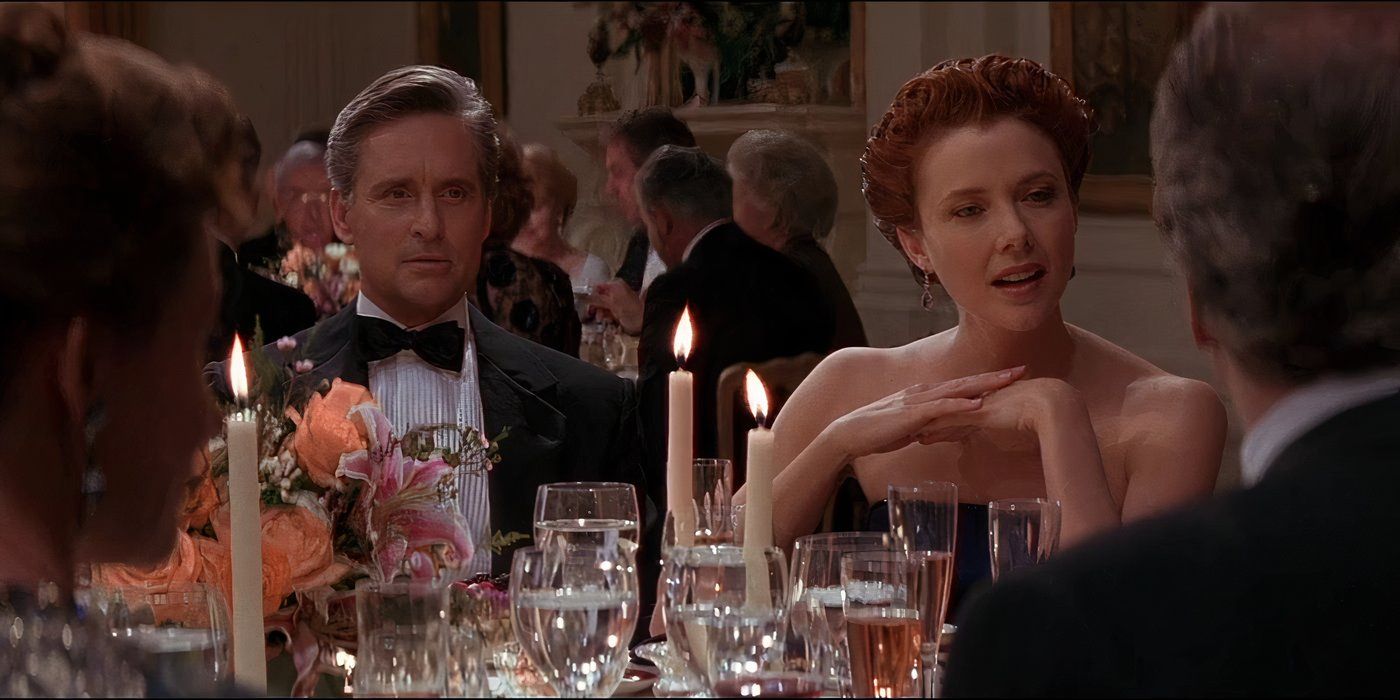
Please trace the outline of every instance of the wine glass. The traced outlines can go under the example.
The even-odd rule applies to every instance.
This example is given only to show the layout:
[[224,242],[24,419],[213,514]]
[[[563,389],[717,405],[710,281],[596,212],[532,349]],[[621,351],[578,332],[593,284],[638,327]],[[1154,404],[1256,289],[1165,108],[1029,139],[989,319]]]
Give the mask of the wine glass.
[[354,696],[359,697],[380,697],[439,696],[446,690],[449,670],[448,633],[449,598],[448,588],[428,582],[385,582],[363,579],[355,586],[358,640],[358,648],[354,670]]
[[677,653],[707,689],[714,690],[718,681],[768,670],[781,661],[787,594],[786,558],[780,548],[747,548],[731,545],[702,545],[673,548],[666,562],[664,607],[667,635],[673,652]]
[[635,546],[640,542],[640,520],[637,496],[633,484],[619,482],[562,482],[538,486],[534,514],[534,529],[535,541],[539,547],[551,547],[559,544],[609,546],[625,540]]
[[794,541],[792,559],[792,609],[790,615],[789,658],[793,657],[793,637],[803,641],[808,669],[825,678],[830,691],[840,691],[849,685],[850,672],[849,659],[845,652],[845,628],[841,594],[840,564],[842,555],[853,552],[876,552],[889,550],[890,537],[884,532],[840,532],[808,535]]
[[543,674],[560,697],[609,697],[620,684],[628,662],[628,646],[639,617],[638,581],[633,548],[616,542],[611,545],[597,546],[566,543],[547,548],[533,547],[517,550],[514,556],[510,586],[513,628],[522,651]]
[[958,487],[952,482],[928,481],[912,486],[889,486],[888,493],[891,539],[895,550],[905,553],[917,571],[914,583],[917,589],[916,598],[923,625],[921,657],[924,665],[924,697],[934,697],[937,674],[937,655],[954,575],[958,506]]
[[108,627],[113,635],[127,639],[137,647],[166,687],[209,691],[231,678],[229,638],[230,614],[226,601],[217,588],[209,584],[190,582],[148,587],[125,587],[93,590],[93,596],[105,610]]
[[1058,547],[1060,528],[1060,508],[1058,502],[1040,498],[1028,499],[1002,499],[989,502],[989,543],[993,581],[1009,571],[1041,562],[1053,554]]
[[917,697],[921,691],[919,658],[922,645],[922,628],[917,600],[915,577],[917,569],[903,552],[850,552],[841,557],[841,590],[851,668],[852,692],[855,697]]

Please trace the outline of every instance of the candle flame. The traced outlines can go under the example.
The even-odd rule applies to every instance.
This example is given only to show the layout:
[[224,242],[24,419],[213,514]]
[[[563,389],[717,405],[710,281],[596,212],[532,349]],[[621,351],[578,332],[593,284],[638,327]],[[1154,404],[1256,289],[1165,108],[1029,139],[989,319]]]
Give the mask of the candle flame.
[[673,350],[677,359],[678,363],[683,363],[691,354],[694,337],[694,331],[688,305],[684,309],[681,317],[676,326],[673,338]]
[[231,391],[236,401],[242,403],[248,400],[248,382],[243,350],[240,339],[236,333],[231,353],[229,367],[229,376]]
[[749,408],[759,425],[763,427],[769,412],[769,404],[767,390],[759,376],[751,368],[746,375],[746,395]]

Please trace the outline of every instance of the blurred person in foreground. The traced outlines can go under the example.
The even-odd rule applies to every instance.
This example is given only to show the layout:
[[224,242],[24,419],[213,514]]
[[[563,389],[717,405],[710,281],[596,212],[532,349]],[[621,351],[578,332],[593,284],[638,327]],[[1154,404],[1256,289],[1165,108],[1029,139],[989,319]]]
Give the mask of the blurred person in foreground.
[[1241,459],[1245,488],[1198,506],[1110,533],[1037,568],[1008,575],[965,610],[951,654],[946,687],[948,696],[1367,696],[1392,694],[1400,564],[1391,556],[1400,473],[1400,198],[1400,11],[1390,5],[1219,5],[1208,9],[1173,55],[1159,85],[1150,136],[1155,176],[1154,213],[1163,236],[1186,279],[1194,337],[1211,358],[1247,427]]
[[134,696],[167,693],[126,645],[111,636],[91,609],[80,613],[73,601],[76,568],[85,563],[154,564],[167,556],[176,540],[178,514],[197,450],[218,426],[200,370],[217,309],[217,274],[208,230],[220,200],[234,194],[219,191],[213,166],[204,160],[185,76],[156,56],[124,41],[68,32],[57,15],[41,6],[0,5],[0,303],[7,321],[0,339],[0,552],[0,661],[0,696]]

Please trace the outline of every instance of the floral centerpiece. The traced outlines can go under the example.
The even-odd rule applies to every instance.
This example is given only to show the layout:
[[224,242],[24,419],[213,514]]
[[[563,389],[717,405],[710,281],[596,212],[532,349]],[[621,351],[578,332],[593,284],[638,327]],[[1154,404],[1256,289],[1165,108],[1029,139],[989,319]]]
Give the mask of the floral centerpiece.
[[[297,358],[295,341],[286,337],[276,344],[284,361],[279,363],[260,350],[250,352],[258,389],[253,406],[259,417],[263,606],[266,628],[284,641],[268,648],[271,656],[290,650],[298,673],[293,694],[310,695],[321,672],[340,672],[337,652],[354,651],[356,630],[353,589],[360,578],[432,580],[445,584],[462,579],[478,545],[501,549],[524,535],[496,533],[491,542],[473,543],[466,521],[455,506],[458,475],[488,471],[499,459],[496,444],[470,428],[460,429],[460,448],[443,449],[427,441],[404,440],[392,432],[391,424],[365,387],[337,379],[315,388],[299,406],[282,400],[294,376],[309,370],[308,360]],[[167,560],[149,569],[115,564],[94,567],[93,584],[110,587],[139,587],[157,591],[175,584],[203,581],[221,590],[226,601],[232,600],[227,455],[223,437],[215,437],[197,457],[197,477],[191,481],[175,549]],[[480,611],[494,616],[497,606],[487,606]]]
[[360,286],[359,263],[351,247],[343,243],[333,242],[319,250],[297,243],[287,252],[276,275],[280,282],[299,289],[312,300],[320,317],[332,315],[351,302],[359,292]]

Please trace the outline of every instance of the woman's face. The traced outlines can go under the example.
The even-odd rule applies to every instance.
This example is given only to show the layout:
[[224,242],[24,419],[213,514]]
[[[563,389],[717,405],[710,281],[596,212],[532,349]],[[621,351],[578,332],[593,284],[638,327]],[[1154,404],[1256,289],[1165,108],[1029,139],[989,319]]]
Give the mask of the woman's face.
[[98,560],[151,564],[168,555],[178,528],[177,516],[193,469],[195,453],[218,427],[211,395],[201,373],[206,345],[217,310],[217,279],[207,235],[197,245],[178,285],[163,298],[167,301],[153,327],[137,335],[117,329],[94,339],[94,353],[100,353],[95,391],[105,408],[106,422],[97,435],[94,458],[106,477],[106,490],[85,532],[85,550]]
[[1019,119],[1006,118],[988,124],[956,128],[932,142],[916,163],[915,192],[921,231],[898,231],[906,253],[926,272],[932,272],[964,313],[1009,330],[1033,330],[1054,316],[1072,269],[1077,216],[1056,146],[1041,131]]

